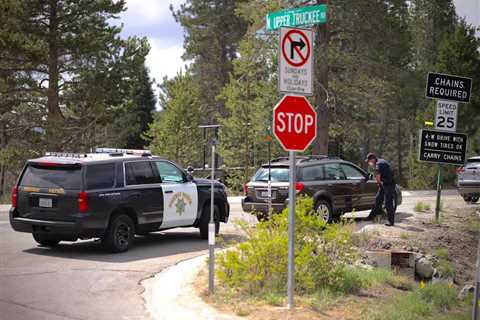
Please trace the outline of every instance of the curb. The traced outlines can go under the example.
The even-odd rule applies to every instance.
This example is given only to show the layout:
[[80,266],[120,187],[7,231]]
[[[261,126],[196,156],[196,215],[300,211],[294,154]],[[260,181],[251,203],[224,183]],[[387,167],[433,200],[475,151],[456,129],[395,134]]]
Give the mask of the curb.
[[205,262],[207,258],[207,254],[195,258],[186,260],[164,270],[148,280],[144,281],[145,292],[143,294],[146,308],[154,320],[160,320],[239,320],[244,318],[222,314],[212,307],[204,302],[197,294],[193,287],[193,283]]

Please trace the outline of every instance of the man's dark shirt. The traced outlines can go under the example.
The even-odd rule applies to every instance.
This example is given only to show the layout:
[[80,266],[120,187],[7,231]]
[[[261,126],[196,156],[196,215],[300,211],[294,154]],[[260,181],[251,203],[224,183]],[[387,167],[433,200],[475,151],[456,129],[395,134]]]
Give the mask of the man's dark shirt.
[[381,181],[386,185],[390,185],[395,184],[394,176],[393,172],[389,163],[383,159],[378,159],[376,164],[375,173],[381,175]]

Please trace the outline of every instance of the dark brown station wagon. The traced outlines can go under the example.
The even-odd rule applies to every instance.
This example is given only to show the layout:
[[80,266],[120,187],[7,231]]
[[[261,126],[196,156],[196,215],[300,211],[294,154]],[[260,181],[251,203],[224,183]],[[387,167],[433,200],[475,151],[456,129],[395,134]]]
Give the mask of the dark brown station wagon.
[[[364,170],[352,163],[336,157],[318,156],[297,156],[297,177],[296,190],[299,195],[303,194],[313,197],[316,211],[326,222],[331,222],[347,212],[369,210],[373,208],[375,201],[375,196],[378,188],[374,179]],[[254,213],[261,220],[267,216],[269,204],[268,179],[270,173],[271,193],[271,208],[274,213],[279,212],[285,208],[288,202],[289,172],[288,158],[278,158],[271,161],[270,165],[263,165],[256,173],[250,182],[244,185],[245,197],[242,201],[243,211]],[[401,204],[402,198],[400,187],[396,185],[395,207]]]

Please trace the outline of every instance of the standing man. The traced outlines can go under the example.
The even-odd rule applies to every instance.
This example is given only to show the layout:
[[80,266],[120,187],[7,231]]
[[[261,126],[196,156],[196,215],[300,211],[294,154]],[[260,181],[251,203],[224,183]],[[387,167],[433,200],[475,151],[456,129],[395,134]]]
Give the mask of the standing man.
[[396,182],[395,184],[394,174],[389,163],[383,159],[378,159],[376,155],[372,153],[368,153],[366,161],[370,167],[374,168],[376,182],[379,188],[377,194],[376,193],[375,205],[368,218],[372,219],[382,211],[382,206],[385,200],[385,205],[387,213],[388,221],[385,225],[390,227],[394,225],[395,210],[394,206],[395,188]]

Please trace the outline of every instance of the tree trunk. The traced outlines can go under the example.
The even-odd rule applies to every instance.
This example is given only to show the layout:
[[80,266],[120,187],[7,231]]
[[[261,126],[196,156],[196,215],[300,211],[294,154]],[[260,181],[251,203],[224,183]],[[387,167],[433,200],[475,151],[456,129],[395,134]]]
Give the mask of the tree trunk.
[[403,161],[402,150],[403,152],[402,145],[402,138],[401,121],[400,116],[397,123],[397,161],[399,182],[403,181],[403,172],[402,167]]
[[60,77],[59,73],[58,58],[59,50],[57,42],[58,36],[57,0],[49,0],[49,24],[48,47],[48,78],[47,101],[47,119],[48,123],[47,134],[48,143],[49,147],[55,149],[61,145],[60,136],[61,126],[63,123],[63,118],[59,104],[59,83]]
[[[318,116],[317,138],[313,143],[313,154],[319,154],[328,155],[329,135],[329,131],[331,119],[331,113],[328,104],[328,64],[326,60],[320,61],[319,57],[320,53],[325,52],[328,44],[328,19],[327,23],[316,26],[315,51],[315,67],[314,92],[314,103]],[[317,4],[328,4],[328,0],[317,0]],[[324,59],[327,56],[323,55]]]
[[[0,197],[6,194],[6,167],[4,163],[0,163]],[[7,143],[6,131],[6,127],[5,123],[1,122],[0,123],[0,150],[2,150],[6,147]]]

